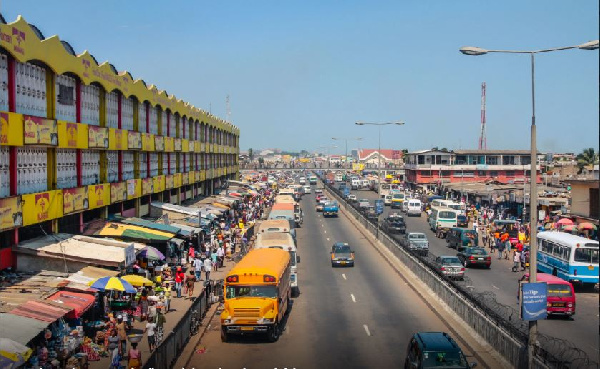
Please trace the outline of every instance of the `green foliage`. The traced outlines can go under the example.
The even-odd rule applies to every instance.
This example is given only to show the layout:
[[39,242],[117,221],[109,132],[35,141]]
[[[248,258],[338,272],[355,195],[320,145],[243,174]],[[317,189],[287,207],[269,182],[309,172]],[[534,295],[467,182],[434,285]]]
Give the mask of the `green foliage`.
[[597,164],[599,159],[598,153],[595,152],[594,148],[588,148],[583,150],[583,152],[577,155],[576,160],[577,160],[578,174],[581,174],[586,167],[590,165]]

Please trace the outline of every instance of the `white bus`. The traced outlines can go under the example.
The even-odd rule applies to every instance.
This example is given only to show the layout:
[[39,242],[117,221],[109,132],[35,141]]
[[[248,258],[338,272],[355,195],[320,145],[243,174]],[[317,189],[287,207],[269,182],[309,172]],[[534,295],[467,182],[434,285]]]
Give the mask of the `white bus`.
[[595,284],[599,283],[599,242],[563,232],[548,231],[546,232],[541,232],[537,234],[538,249],[538,259],[537,263],[538,269],[542,272],[550,274],[572,283]]
[[432,231],[436,232],[440,229],[448,229],[457,227],[457,220],[458,212],[452,209],[444,207],[432,207],[428,219],[429,224]]
[[263,233],[258,233],[254,247],[254,249],[269,248],[278,248],[289,252],[291,263],[291,270],[292,272],[290,282],[293,294],[297,296],[298,292],[297,264],[300,262],[300,258],[297,253],[297,247],[296,242],[290,233],[268,232]]

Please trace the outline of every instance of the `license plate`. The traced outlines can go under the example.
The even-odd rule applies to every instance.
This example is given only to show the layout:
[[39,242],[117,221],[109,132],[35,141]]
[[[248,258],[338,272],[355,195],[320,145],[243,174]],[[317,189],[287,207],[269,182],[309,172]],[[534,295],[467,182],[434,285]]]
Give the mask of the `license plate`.
[[557,307],[563,307],[566,305],[563,303],[553,303],[552,306]]
[[252,327],[241,327],[241,330],[244,331],[252,331],[255,329]]
[[482,258],[477,258],[477,260],[485,260]]
[[347,263],[344,261],[342,261],[341,264],[344,265]]

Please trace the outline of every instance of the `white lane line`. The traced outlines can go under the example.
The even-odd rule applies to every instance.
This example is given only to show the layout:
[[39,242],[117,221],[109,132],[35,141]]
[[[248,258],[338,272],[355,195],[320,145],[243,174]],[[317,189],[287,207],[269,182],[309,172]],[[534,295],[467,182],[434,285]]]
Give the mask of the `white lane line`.
[[328,233],[326,232],[328,231],[324,230],[324,234]]
[[499,288],[494,285],[492,285],[492,287],[499,290],[501,288]]
[[324,224],[322,224],[322,227],[324,227]]
[[327,238],[327,241],[330,241],[330,238]]
[[352,293],[351,295],[352,301],[355,302],[356,302],[356,299],[354,295]]
[[346,280],[347,280],[346,276],[343,272],[342,277]]
[[365,330],[367,335],[370,336],[371,336],[371,334],[367,325],[366,324],[364,325],[363,326]]

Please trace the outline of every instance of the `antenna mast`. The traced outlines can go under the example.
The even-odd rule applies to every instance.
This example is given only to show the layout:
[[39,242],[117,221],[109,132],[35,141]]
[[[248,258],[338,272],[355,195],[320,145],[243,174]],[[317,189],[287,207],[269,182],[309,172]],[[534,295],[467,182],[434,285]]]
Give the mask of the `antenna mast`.
[[481,126],[480,133],[479,142],[478,146],[479,150],[487,150],[486,131],[486,84],[484,81],[481,88],[482,89],[481,102]]

